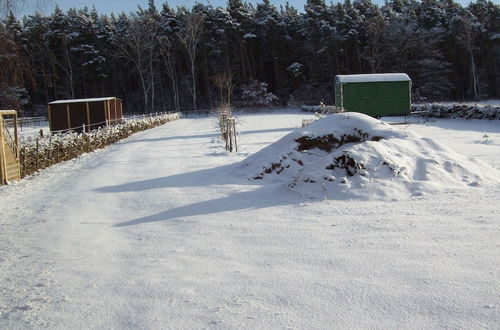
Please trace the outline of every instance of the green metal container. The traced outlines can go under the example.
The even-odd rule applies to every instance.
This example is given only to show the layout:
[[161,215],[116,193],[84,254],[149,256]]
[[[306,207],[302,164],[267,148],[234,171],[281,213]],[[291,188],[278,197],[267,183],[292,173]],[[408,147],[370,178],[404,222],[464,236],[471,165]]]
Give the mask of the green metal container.
[[411,80],[407,74],[401,73],[386,73],[384,74],[368,74],[346,75],[337,75],[335,78],[335,105],[345,111],[358,112],[377,117],[383,116],[400,115],[407,115],[410,113],[411,99]]

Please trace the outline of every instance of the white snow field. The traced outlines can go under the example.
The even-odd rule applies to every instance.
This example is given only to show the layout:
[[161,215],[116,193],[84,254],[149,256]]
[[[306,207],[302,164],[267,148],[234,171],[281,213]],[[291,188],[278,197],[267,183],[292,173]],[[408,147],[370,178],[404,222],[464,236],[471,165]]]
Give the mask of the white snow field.
[[[293,111],[268,114],[238,115],[239,153],[226,154],[212,117],[180,120],[140,133],[100,151],[52,167],[22,181],[0,188],[0,328],[112,329],[283,328],[308,329],[437,329],[498,329],[500,322],[500,206],[500,121],[440,120],[387,127],[371,119],[355,118],[369,132],[378,127],[385,139],[344,145],[330,153],[317,149],[306,150],[302,157],[328,166],[343,150],[365,165],[364,177],[346,175],[347,184],[355,183],[352,193],[342,185],[342,168],[331,169],[335,181],[325,181],[326,191],[302,183],[298,191],[287,186],[292,178],[324,174],[324,169],[311,165],[265,176],[261,180],[251,178],[272,159],[297,146],[290,136],[271,146],[311,116]],[[406,176],[402,178],[374,166],[389,156]],[[319,132],[312,123],[299,134],[313,136]],[[417,161],[428,160],[427,168]],[[384,188],[376,189],[378,179]]]
[[379,199],[390,200],[404,198],[409,194],[417,196],[452,187],[473,186],[488,184],[498,185],[500,181],[500,172],[481,162],[472,161],[441,145],[432,139],[417,135],[359,113],[345,113],[330,115],[306,127],[289,134],[278,141],[251,156],[241,164],[240,176],[249,176],[251,180],[282,181],[291,190],[315,199],[352,199],[361,198],[367,200]]

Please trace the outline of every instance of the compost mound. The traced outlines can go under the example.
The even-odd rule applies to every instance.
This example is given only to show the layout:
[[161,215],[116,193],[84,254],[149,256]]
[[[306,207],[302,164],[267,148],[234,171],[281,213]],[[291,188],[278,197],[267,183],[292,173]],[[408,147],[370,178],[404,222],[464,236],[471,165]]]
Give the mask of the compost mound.
[[316,148],[324,151],[329,152],[342,146],[349,143],[357,143],[369,140],[375,141],[379,141],[383,137],[375,136],[370,138],[368,133],[364,132],[359,129],[355,129],[355,134],[344,134],[337,138],[333,134],[329,134],[319,137],[304,136],[299,138],[295,140],[298,144],[297,149],[295,150],[304,151],[310,150]]
[[355,198],[370,199],[392,199],[407,196],[420,196],[443,189],[454,187],[478,187],[487,182],[498,182],[500,173],[488,166],[468,159],[440,145],[431,139],[418,136],[359,113],[342,113],[328,116],[306,127],[295,131],[246,159],[238,166],[249,179],[280,184],[288,189],[312,198],[343,199]]

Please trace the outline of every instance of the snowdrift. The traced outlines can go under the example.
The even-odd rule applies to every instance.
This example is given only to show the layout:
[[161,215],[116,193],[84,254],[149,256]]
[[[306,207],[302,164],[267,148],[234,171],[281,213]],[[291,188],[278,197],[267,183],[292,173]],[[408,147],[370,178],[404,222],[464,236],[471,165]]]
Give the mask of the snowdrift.
[[296,130],[269,146],[249,157],[238,165],[239,174],[247,176],[251,180],[273,183],[278,183],[291,190],[312,198],[384,200],[389,199],[399,199],[411,196],[417,196],[455,187],[475,187],[499,181],[500,173],[487,165],[466,158],[428,138],[424,138],[359,113],[344,113],[330,115],[304,128]]

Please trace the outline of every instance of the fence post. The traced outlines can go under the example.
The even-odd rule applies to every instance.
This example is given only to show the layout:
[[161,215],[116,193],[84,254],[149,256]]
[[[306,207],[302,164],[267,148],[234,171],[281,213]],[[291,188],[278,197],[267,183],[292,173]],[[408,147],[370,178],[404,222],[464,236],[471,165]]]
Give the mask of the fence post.
[[231,153],[233,148],[232,143],[232,139],[231,122],[229,118],[227,120],[227,129],[226,129],[228,141],[229,143],[229,150]]
[[37,137],[36,142],[36,149],[35,166],[35,171],[38,171],[39,161],[39,140]]
[[49,160],[49,164],[48,164],[49,166],[53,164],[52,157],[52,136],[49,136],[49,152],[48,150],[49,154],[48,156]]
[[229,150],[229,144],[228,129],[228,125],[227,118],[224,118],[224,125],[223,123],[224,131],[224,137],[226,144],[225,142],[226,148],[226,150]]
[[22,148],[22,176],[23,178],[26,174],[26,148],[24,145]]
[[235,124],[235,120],[233,117],[232,122],[233,130],[234,144],[235,148],[235,152],[238,152],[237,142],[236,129]]
[[227,115],[223,113],[221,116],[220,120],[221,134],[224,139],[227,140],[227,132],[226,128],[227,122],[226,124],[227,119]]

